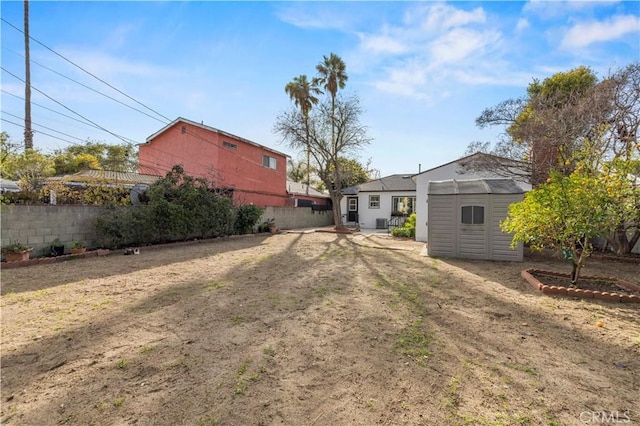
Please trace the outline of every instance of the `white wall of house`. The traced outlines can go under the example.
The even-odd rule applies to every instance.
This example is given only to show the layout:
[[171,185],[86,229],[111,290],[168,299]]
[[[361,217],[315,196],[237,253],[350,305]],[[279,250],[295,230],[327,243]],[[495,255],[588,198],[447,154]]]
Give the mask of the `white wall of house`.
[[[391,216],[392,210],[392,197],[416,197],[416,191],[400,191],[396,192],[390,191],[382,191],[380,192],[361,192],[357,195],[358,199],[358,213],[359,219],[358,221],[360,228],[376,228],[376,219],[383,218],[388,220]],[[348,213],[347,206],[347,199],[352,196],[344,196],[341,201],[341,210],[344,218],[343,222],[346,223],[346,218]],[[378,208],[370,207],[370,196],[379,196],[380,203]]]
[[[428,241],[428,198],[427,194],[428,184],[431,181],[437,181],[454,179],[458,180],[467,179],[494,178],[498,178],[502,177],[489,172],[485,173],[467,172],[461,173],[461,168],[458,162],[456,161],[426,171],[413,177],[416,184],[416,241]],[[517,182],[520,187],[526,192],[531,191],[531,185],[526,183]]]

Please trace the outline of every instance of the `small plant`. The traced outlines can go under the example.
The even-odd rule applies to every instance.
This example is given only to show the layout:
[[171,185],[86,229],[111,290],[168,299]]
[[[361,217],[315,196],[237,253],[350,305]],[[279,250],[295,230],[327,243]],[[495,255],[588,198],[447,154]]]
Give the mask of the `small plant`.
[[74,249],[85,249],[86,247],[85,243],[83,241],[79,240],[73,240],[71,243],[71,248]]
[[73,254],[77,254],[82,253],[86,251],[86,246],[83,241],[79,240],[73,240],[71,244],[71,253]]
[[431,338],[431,334],[422,330],[423,326],[422,321],[417,320],[412,323],[402,332],[397,336],[396,341],[395,348],[402,354],[414,357],[427,357],[431,354],[427,348]]
[[275,351],[273,348],[269,347],[267,347],[263,348],[263,351],[262,351],[265,356],[272,357],[275,355]]
[[271,218],[266,220],[258,226],[258,232],[273,232],[272,229],[276,229],[275,218]]
[[396,237],[400,237],[409,238],[415,237],[416,219],[416,213],[412,213],[407,219],[402,226],[393,228],[392,231],[392,236]]
[[53,239],[49,244],[49,255],[52,256],[59,256],[64,254],[64,243],[58,238]]
[[116,363],[116,367],[119,369],[125,369],[128,367],[128,363],[125,359],[121,359]]
[[140,353],[143,354],[150,352],[154,350],[154,347],[152,346],[144,346],[140,349]]
[[31,247],[29,247],[19,241],[15,241],[15,242],[9,244],[2,247],[1,251],[3,254],[12,253],[26,253],[31,251],[34,249]]
[[123,397],[119,397],[115,399],[113,405],[117,407],[121,407],[122,406],[124,402],[124,398]]

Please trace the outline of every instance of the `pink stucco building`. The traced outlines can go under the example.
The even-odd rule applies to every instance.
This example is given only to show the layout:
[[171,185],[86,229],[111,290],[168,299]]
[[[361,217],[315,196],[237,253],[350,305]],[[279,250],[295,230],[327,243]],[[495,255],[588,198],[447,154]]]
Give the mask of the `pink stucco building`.
[[146,143],[139,145],[139,171],[144,174],[163,175],[175,165],[181,165],[187,174],[208,179],[217,188],[226,190],[233,198],[235,204],[247,204],[252,203],[259,206],[283,206],[287,204],[287,155],[267,147],[243,138],[206,125],[182,118],[178,118],[146,139]]

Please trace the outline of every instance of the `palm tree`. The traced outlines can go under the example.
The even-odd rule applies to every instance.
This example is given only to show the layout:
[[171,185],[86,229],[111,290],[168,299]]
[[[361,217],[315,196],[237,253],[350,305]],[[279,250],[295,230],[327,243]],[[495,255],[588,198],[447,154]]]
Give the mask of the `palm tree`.
[[[344,62],[340,57],[333,53],[328,56],[323,56],[323,62],[322,62],[316,66],[318,77],[314,78],[314,83],[322,86],[331,94],[332,108],[332,122],[335,121],[335,100],[338,89],[343,89],[348,78],[346,71],[346,66]],[[334,123],[332,123],[332,143],[335,143],[334,127]]]
[[307,188],[306,190],[308,195],[310,180],[310,148],[308,140],[309,136],[308,120],[311,109],[318,102],[318,98],[314,96],[323,93],[317,86],[315,80],[311,82],[308,80],[306,75],[302,74],[294,79],[285,86],[285,92],[289,95],[291,100],[293,100],[295,105],[300,108],[300,110],[304,118],[307,143],[307,183],[306,181]]
[[[331,144],[333,153],[337,153],[337,142],[335,138],[335,102],[338,89],[343,89],[348,78],[346,71],[346,66],[343,60],[332,52],[328,57],[323,55],[323,61],[316,66],[318,76],[312,81],[317,85],[321,86],[331,94]],[[333,175],[333,182],[339,182],[341,179],[337,155],[334,160]]]

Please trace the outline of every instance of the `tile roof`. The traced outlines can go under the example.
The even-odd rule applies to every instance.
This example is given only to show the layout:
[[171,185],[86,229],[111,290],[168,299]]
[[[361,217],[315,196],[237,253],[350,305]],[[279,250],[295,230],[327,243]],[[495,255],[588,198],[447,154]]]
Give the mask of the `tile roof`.
[[161,176],[142,174],[130,172],[123,172],[103,170],[96,170],[88,169],[72,174],[47,178],[47,181],[52,181],[86,183],[100,181],[106,181],[110,183],[115,183],[125,185],[133,185],[141,183],[150,185],[157,181]]

